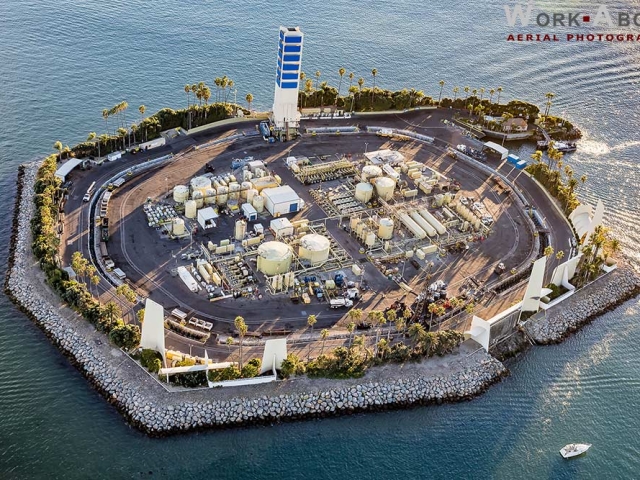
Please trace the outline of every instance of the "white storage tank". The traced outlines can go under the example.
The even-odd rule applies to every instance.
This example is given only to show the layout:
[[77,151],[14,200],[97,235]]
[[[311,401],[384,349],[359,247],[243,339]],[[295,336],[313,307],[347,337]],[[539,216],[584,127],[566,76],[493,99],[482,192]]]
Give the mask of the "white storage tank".
[[330,242],[328,238],[322,235],[316,234],[307,234],[302,237],[300,241],[300,245],[298,254],[300,258],[311,262],[311,264],[315,264],[327,261],[330,249]]
[[215,203],[216,199],[216,191],[214,188],[210,188],[206,190],[204,198],[204,203],[208,205],[213,204]]
[[425,231],[406,213],[402,212],[399,216],[400,220],[413,235],[418,239],[424,239],[427,235]]
[[356,217],[351,217],[350,220],[350,230],[352,231],[356,230],[356,228],[359,222],[360,222],[360,218]]
[[180,218],[177,218],[173,220],[172,225],[172,233],[177,236],[182,236],[185,232],[185,227],[184,220]]
[[246,201],[248,197],[247,198],[248,191],[252,189],[252,185],[251,182],[245,181],[247,182],[242,182],[241,187],[240,195],[240,199]]
[[444,194],[444,198],[443,203],[446,205],[450,204],[453,198],[451,193],[449,192],[448,192]]
[[392,199],[395,188],[395,181],[388,177],[379,177],[375,181],[376,192],[381,199],[387,201]]
[[196,202],[195,200],[187,200],[185,203],[185,216],[188,218],[192,218],[190,219],[196,218],[197,209]]
[[190,184],[192,193],[199,191],[204,196],[207,189],[211,188],[212,184],[210,178],[202,176],[198,176],[200,177],[195,177],[191,180]]
[[239,200],[239,198],[240,194],[239,194],[241,187],[239,186],[241,185],[236,182],[231,182],[229,185],[229,199],[232,200]]
[[192,195],[192,199],[196,202],[196,206],[198,209],[203,208],[204,204],[204,195],[203,193],[199,191],[195,191]]
[[436,205],[440,207],[441,206],[444,204],[444,198],[445,198],[443,194],[437,194],[435,197]]
[[264,199],[265,198],[260,195],[256,195],[253,199],[252,205],[259,214],[264,212]]
[[388,240],[392,238],[393,234],[394,223],[392,219],[388,218],[382,218],[379,223],[378,233],[378,237],[384,240]]
[[235,224],[235,240],[240,241],[244,239],[246,232],[246,222],[242,220],[238,220]]
[[374,232],[368,232],[365,238],[365,242],[364,242],[366,246],[371,247],[375,244],[376,236]]
[[256,189],[250,188],[246,193],[246,203],[252,204],[254,199],[257,194],[258,196],[258,192]]
[[368,165],[362,168],[362,177],[363,181],[367,181],[374,178],[380,177],[382,176],[382,172],[381,168],[374,165]]
[[373,195],[373,186],[369,183],[361,182],[356,185],[355,192],[355,199],[363,203],[368,203],[371,199]]
[[173,200],[177,203],[184,203],[187,199],[188,201],[189,193],[189,188],[185,185],[176,185],[173,190]]
[[258,247],[257,266],[258,270],[264,274],[270,276],[281,274],[287,272],[290,268],[292,262],[293,254],[290,246],[284,243],[276,241],[270,241],[262,244]]
[[217,205],[222,206],[226,204],[228,200],[228,187],[224,186],[220,186],[217,190],[217,194],[216,203]]
[[420,209],[419,214],[432,226],[433,226],[439,235],[446,233],[446,228],[429,212],[425,209]]

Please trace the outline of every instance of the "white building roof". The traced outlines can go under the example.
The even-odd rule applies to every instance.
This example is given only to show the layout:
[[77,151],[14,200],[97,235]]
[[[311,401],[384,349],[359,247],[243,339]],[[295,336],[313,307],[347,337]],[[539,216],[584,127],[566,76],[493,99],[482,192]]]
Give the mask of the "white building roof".
[[257,215],[257,211],[256,210],[252,205],[248,203],[244,203],[241,208],[242,208],[243,213],[248,216],[251,215]]
[[72,158],[60,166],[56,172],[55,171],[55,176],[61,178],[63,182],[66,181],[66,176],[75,168],[82,163],[86,159],[76,158]]
[[405,158],[400,152],[392,150],[386,149],[381,150],[368,152],[364,154],[367,159],[372,163],[376,165],[387,163],[392,163],[392,164],[404,162]]
[[206,221],[209,220],[214,220],[218,218],[219,216],[212,207],[207,207],[199,210],[198,211],[198,220]]
[[500,154],[502,159],[505,159],[509,153],[507,149],[498,144],[494,142],[485,142],[484,146],[495,151]]
[[270,241],[262,244],[258,247],[258,254],[262,257],[269,260],[282,260],[288,258],[291,254],[291,247],[284,243],[276,241]]
[[283,218],[278,218],[271,221],[270,224],[270,228],[276,232],[280,230],[293,227],[291,222],[286,218],[282,217]]
[[266,188],[262,191],[262,195],[269,198],[274,205],[282,203],[290,203],[295,202],[300,200],[299,196],[296,193],[290,186],[281,186],[276,188]]

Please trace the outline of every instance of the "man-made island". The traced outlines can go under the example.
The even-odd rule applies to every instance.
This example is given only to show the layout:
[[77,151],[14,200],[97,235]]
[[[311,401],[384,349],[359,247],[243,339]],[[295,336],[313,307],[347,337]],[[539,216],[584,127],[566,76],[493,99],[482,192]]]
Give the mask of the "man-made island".
[[[226,102],[224,79],[216,80],[218,103],[207,105],[211,92],[205,84],[184,87],[199,100],[184,111],[163,110],[119,132],[119,137],[89,135],[92,141],[67,150],[57,144],[59,154],[21,167],[7,292],[136,426],[154,435],[196,428],[265,422],[471,398],[508,372],[499,360],[532,343],[553,343],[589,320],[638,293],[640,283],[635,273],[618,259],[619,245],[604,225],[604,206],[580,205],[576,193],[587,178],[576,179],[565,152],[580,132],[566,121],[548,115],[553,95],[548,93],[545,111],[523,101],[500,102],[501,87],[484,99],[484,88],[463,98],[442,98],[443,81],[437,102],[417,91],[388,92],[375,87],[349,86],[347,97],[340,94],[344,68],[337,88],[307,82],[300,71],[302,32],[282,27],[274,105],[269,115],[252,113],[250,93],[246,110]],[[489,138],[497,135],[501,141],[538,141],[540,150],[523,160]],[[126,110],[125,101],[105,113],[105,120]]]

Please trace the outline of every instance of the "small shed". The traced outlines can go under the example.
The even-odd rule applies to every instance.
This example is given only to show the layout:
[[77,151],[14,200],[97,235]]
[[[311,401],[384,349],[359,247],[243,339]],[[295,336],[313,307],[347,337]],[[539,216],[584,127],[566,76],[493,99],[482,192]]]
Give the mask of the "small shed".
[[285,236],[293,235],[294,231],[294,227],[288,219],[284,218],[279,218],[271,221],[270,224],[270,228],[276,238],[281,238]]
[[198,210],[197,215],[197,220],[203,229],[208,229],[216,227],[216,223],[215,221],[219,216],[212,207],[206,207]]
[[257,214],[258,216],[256,209],[251,205],[252,204],[246,203],[242,205],[241,209],[244,216],[247,220],[248,221],[256,221],[257,219]]
[[293,189],[289,186],[281,186],[276,188],[267,188],[262,191],[261,194],[265,199],[265,207],[273,216],[277,216],[297,212],[302,208],[303,202]]
[[64,182],[66,181],[66,176],[74,169],[79,165],[82,164],[85,159],[76,158],[72,158],[60,166],[55,173],[55,176],[59,178]]

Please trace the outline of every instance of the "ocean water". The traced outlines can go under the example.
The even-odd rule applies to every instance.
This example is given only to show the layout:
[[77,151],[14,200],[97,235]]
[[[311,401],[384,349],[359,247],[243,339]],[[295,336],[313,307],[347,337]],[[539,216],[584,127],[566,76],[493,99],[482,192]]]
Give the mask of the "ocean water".
[[[278,25],[300,25],[306,35],[302,69],[310,75],[320,69],[323,80],[337,84],[340,65],[371,83],[371,68],[378,68],[378,84],[386,88],[415,87],[437,97],[441,78],[449,95],[452,87],[504,88],[501,100],[519,98],[542,103],[548,90],[557,94],[551,111],[568,116],[585,133],[578,152],[565,157],[577,174],[590,177],[580,194],[585,201],[603,199],[613,228],[631,259],[637,262],[640,233],[638,184],[640,47],[634,44],[591,43],[519,44],[509,43],[502,2],[473,0],[448,2],[311,0],[303,5],[280,2],[155,1],[5,0],[0,3],[0,211],[10,219],[15,193],[16,165],[50,151],[56,139],[72,146],[90,131],[103,131],[102,109],[127,99],[133,117],[141,103],[151,112],[163,106],[186,106],[183,85],[227,74],[236,81],[238,101],[251,91],[257,107],[268,108],[272,95]],[[99,397],[36,328],[2,296],[0,304],[0,478],[276,478],[638,478],[639,459],[637,401],[640,390],[638,331],[639,305],[634,301],[604,316],[561,345],[534,349],[509,365],[513,375],[473,402],[269,427],[197,434],[151,440],[125,425],[117,412]],[[557,449],[572,441],[587,441],[595,445],[585,458],[562,461]],[[549,11],[590,10],[588,2],[540,2]],[[612,10],[623,6],[637,9],[639,2],[606,2]],[[0,238],[5,245],[11,233],[7,219]],[[0,255],[0,268],[6,269],[6,249]]]

